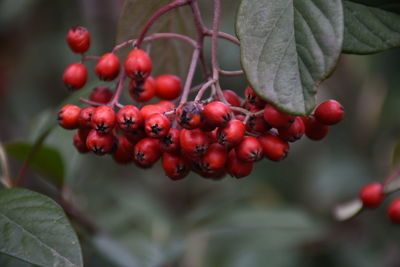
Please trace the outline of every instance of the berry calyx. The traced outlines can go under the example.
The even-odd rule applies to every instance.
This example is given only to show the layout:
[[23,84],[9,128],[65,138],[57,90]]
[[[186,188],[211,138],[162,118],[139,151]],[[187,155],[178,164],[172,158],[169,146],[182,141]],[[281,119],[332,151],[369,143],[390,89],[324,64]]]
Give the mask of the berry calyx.
[[319,105],[316,109],[314,113],[316,120],[323,124],[328,125],[333,125],[339,123],[344,117],[344,111],[343,107],[338,101],[334,100],[327,100]]
[[253,163],[249,162],[246,162],[242,161],[238,158],[234,149],[232,149],[229,154],[228,157],[226,168],[227,172],[233,177],[237,178],[237,179],[249,176],[253,169]]
[[180,141],[181,149],[183,153],[193,157],[198,158],[202,156],[206,151],[208,147],[209,144],[207,135],[202,131],[200,129],[196,129],[192,130],[182,129],[180,135]]
[[120,68],[120,61],[118,57],[113,53],[106,53],[99,59],[95,67],[95,71],[97,75],[101,80],[110,81],[116,78],[119,72]]
[[159,98],[167,100],[171,100],[175,99],[180,95],[182,88],[182,84],[180,78],[174,75],[169,74],[165,74],[159,76],[155,78],[156,86],[156,94]]
[[124,64],[125,68],[125,71],[128,76],[129,77],[135,80],[143,80],[147,78],[151,74],[152,68],[152,62],[150,58],[146,52],[140,49],[135,49],[130,52],[127,57]]
[[150,137],[155,138],[161,138],[167,135],[170,129],[171,125],[170,121],[165,115],[157,113],[155,113],[145,120],[145,124],[144,126],[146,134]]
[[105,155],[105,154],[110,152],[113,148],[114,142],[114,136],[111,134],[101,134],[99,133],[95,130],[90,130],[86,140],[86,144],[87,148],[95,153],[95,154],[100,155]]
[[80,128],[84,128],[88,129],[92,128],[93,125],[92,120],[93,115],[96,109],[96,108],[92,106],[88,106],[81,109],[78,120],[79,126]]
[[143,119],[138,108],[136,106],[132,105],[127,105],[123,107],[117,112],[116,118],[117,122],[117,123],[120,129],[128,132],[133,131],[137,129],[142,126],[143,122]]
[[136,164],[143,168],[148,168],[152,166],[153,164],[157,162],[161,155],[160,147],[159,144],[159,140],[148,137],[144,138],[135,144],[134,149],[134,160]]
[[259,97],[257,95],[251,86],[247,86],[245,90],[245,98],[246,102],[252,105],[254,105],[258,107],[262,108],[265,106],[266,102]]
[[383,200],[384,199],[384,195],[383,186],[379,183],[372,183],[365,185],[360,191],[360,192],[359,196],[364,206],[368,208],[375,208],[379,206]]
[[104,106],[98,106],[94,112],[92,118],[92,125],[95,130],[102,134],[107,134],[111,132],[116,124],[116,117],[114,109],[108,106],[102,105]]
[[72,51],[76,53],[84,53],[89,49],[90,45],[90,35],[89,31],[85,28],[81,26],[76,26],[78,27],[71,28],[67,33],[66,39],[69,46]]
[[258,139],[252,136],[245,136],[238,146],[235,149],[237,158],[245,162],[254,162],[258,161],[262,159],[264,155],[263,152],[263,148],[261,144],[258,140]]
[[224,168],[228,157],[228,153],[227,149],[223,146],[217,143],[212,143],[209,147],[203,156],[201,162],[201,167],[203,172],[211,174],[216,172]]
[[162,156],[162,165],[166,175],[173,180],[179,180],[185,178],[188,174],[190,170],[189,166],[182,155],[169,153],[164,152]]
[[133,100],[140,102],[145,102],[149,101],[155,96],[156,90],[156,86],[155,81],[153,77],[149,77],[144,80],[132,80],[129,85],[129,93]]
[[66,68],[63,74],[63,81],[67,88],[71,90],[77,90],[82,88],[86,83],[88,74],[87,75],[87,70],[85,66],[83,64],[79,63],[72,63]]
[[246,128],[242,121],[234,119],[235,120],[231,120],[223,127],[219,128],[218,132],[217,133],[217,137],[218,143],[226,147],[233,147],[239,144],[242,140],[245,135]]
[[179,130],[175,128],[170,128],[169,132],[160,140],[160,148],[162,152],[164,152],[175,153],[179,151],[180,147],[180,130]]
[[305,126],[303,121],[300,117],[296,117],[293,123],[288,127],[284,128],[280,128],[278,129],[279,135],[283,140],[290,142],[294,142],[298,140],[304,135],[305,131]]
[[192,101],[185,103],[178,108],[176,112],[176,119],[179,125],[182,127],[186,129],[193,129],[197,128],[201,125],[202,121],[203,108],[202,105],[196,102]]
[[58,116],[57,118],[59,125],[65,129],[72,130],[70,129],[75,129],[79,127],[79,115],[81,111],[81,107],[80,109],[79,107],[74,105],[69,104],[64,106],[63,106],[61,110],[58,112]]

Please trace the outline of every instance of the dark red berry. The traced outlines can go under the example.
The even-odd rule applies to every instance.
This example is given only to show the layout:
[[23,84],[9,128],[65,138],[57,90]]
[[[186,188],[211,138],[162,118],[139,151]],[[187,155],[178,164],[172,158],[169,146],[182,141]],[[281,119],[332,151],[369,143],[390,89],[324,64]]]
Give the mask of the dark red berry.
[[255,162],[261,160],[263,157],[263,148],[257,138],[256,138],[252,136],[245,136],[240,144],[235,148],[236,154],[237,157],[241,160],[245,162]]
[[58,115],[57,119],[60,126],[66,129],[75,129],[79,127],[79,115],[81,110],[82,109],[77,106],[68,104],[68,105],[63,106],[61,110],[58,113]]
[[181,126],[186,129],[193,129],[197,128],[201,125],[202,121],[202,117],[203,109],[202,105],[193,101],[190,101],[185,103],[178,108],[176,112],[176,119],[180,126]]
[[133,144],[135,144],[139,141],[147,136],[143,128],[139,128],[139,129],[127,132],[124,132],[124,136]]
[[180,136],[180,132],[178,129],[174,128],[170,128],[170,129],[167,135],[163,137],[160,141],[160,148],[162,152],[164,152],[175,153],[179,151],[180,147],[180,140],[179,142]]
[[145,120],[153,114],[158,113],[162,113],[164,112],[164,108],[158,105],[146,105],[140,109],[140,113],[143,119]]
[[67,88],[71,90],[76,90],[82,88],[85,84],[87,80],[87,76],[88,76],[86,67],[83,64],[79,63],[71,63],[65,70],[63,74],[63,81]]
[[183,156],[178,154],[166,153],[165,151],[162,156],[162,165],[166,175],[173,180],[178,180],[182,179],[186,177],[190,170],[189,166],[186,162]]
[[124,63],[125,69],[126,74],[131,78],[135,80],[142,80],[147,78],[151,74],[152,68],[152,62],[150,58],[146,52],[137,48],[129,53]]
[[96,154],[99,155],[103,155],[110,152],[113,148],[114,144],[114,136],[111,134],[101,134],[99,133],[95,130],[90,130],[90,131],[86,140],[86,145],[88,149],[92,151]]
[[101,86],[94,88],[94,89],[90,95],[90,100],[99,103],[106,104],[110,101],[114,94],[114,92],[107,87],[103,86]]
[[133,100],[137,101],[138,102],[146,102],[151,100],[155,95],[156,90],[156,86],[155,81],[153,77],[149,77],[145,79],[147,80],[131,80],[130,84],[129,85],[129,93]]
[[239,179],[248,176],[252,172],[253,168],[253,163],[249,162],[246,162],[242,161],[238,158],[234,149],[232,149],[229,153],[226,168],[227,171],[231,176]]
[[161,138],[167,135],[169,131],[171,126],[171,122],[170,121],[165,115],[157,113],[155,113],[146,119],[144,124],[144,128],[146,133],[149,137],[156,138]]
[[267,134],[262,136],[258,139],[263,148],[263,152],[266,158],[267,158],[273,161],[279,161],[283,160],[287,156],[289,149],[289,145],[288,143],[277,136],[271,134]]
[[400,198],[396,198],[390,203],[387,210],[387,214],[390,220],[394,223],[400,223]]
[[322,124],[316,120],[313,116],[307,117],[309,118],[302,117],[302,119],[305,125],[305,133],[308,138],[312,140],[321,140],[326,137],[329,132],[330,126],[323,124]]
[[187,155],[193,157],[201,157],[206,151],[208,147],[209,143],[206,133],[198,129],[191,130],[183,129],[182,129],[180,135],[180,143],[182,152]]
[[223,90],[223,93],[226,100],[231,106],[240,107],[241,105],[241,101],[237,94],[233,91],[231,90]]
[[368,208],[375,208],[379,206],[383,200],[384,199],[384,195],[383,186],[379,183],[372,183],[365,185],[360,191],[360,192],[359,196],[364,206]]
[[89,49],[90,45],[90,36],[89,31],[85,28],[81,26],[78,26],[71,29],[67,32],[67,37],[66,35],[67,42],[72,51],[76,53],[84,53]]
[[217,127],[225,125],[231,118],[231,111],[229,107],[225,104],[219,101],[215,101],[208,104],[204,107],[203,114],[204,118],[211,123],[217,126]]
[[116,117],[119,128],[124,131],[129,131],[127,132],[133,131],[137,129],[143,125],[143,119],[138,108],[136,106],[132,105],[127,105],[123,107],[117,112],[117,113]]
[[333,125],[338,123],[343,119],[344,115],[344,110],[342,105],[338,102],[334,100],[327,100],[319,105],[316,109],[314,113],[316,120],[323,124],[329,125]]
[[214,173],[219,170],[224,168],[227,160],[228,154],[228,153],[227,149],[223,146],[217,143],[212,143],[209,147],[203,156],[201,162],[201,167],[204,173]]
[[87,134],[85,135],[81,134],[78,130],[78,132],[76,132],[73,138],[73,143],[78,152],[84,154],[82,153],[87,153],[91,151],[87,148],[86,143]]
[[96,109],[96,108],[92,106],[88,106],[83,108],[82,108],[80,112],[78,121],[79,125],[79,127],[88,129],[93,127],[92,119],[94,112]]
[[284,128],[280,128],[278,129],[279,133],[279,136],[284,140],[290,142],[294,142],[298,140],[304,135],[305,131],[305,126],[303,121],[300,117],[296,117],[294,122],[288,127]]
[[251,86],[247,86],[245,90],[245,96],[246,102],[256,106],[262,108],[265,106],[266,102],[259,97],[257,95],[254,90],[253,90]]
[[266,122],[270,125],[275,128],[279,128],[288,127],[294,122],[295,118],[295,117],[292,116],[278,110],[278,109],[271,105],[266,105],[264,109],[264,118]]
[[171,100],[175,99],[180,95],[182,87],[182,84],[180,78],[174,75],[166,74],[158,76],[155,80],[156,84],[156,94],[159,98],[167,100]]
[[234,119],[235,120],[231,120],[223,127],[219,128],[218,132],[217,133],[217,137],[218,143],[226,147],[233,147],[237,145],[242,141],[244,136],[245,136],[246,128],[242,121]]
[[148,138],[144,138],[135,144],[134,149],[134,160],[136,164],[143,168],[148,168],[152,166],[153,164],[157,162],[161,155],[160,149],[159,140],[147,137]]
[[101,80],[110,81],[116,78],[119,72],[120,68],[120,62],[118,56],[117,56],[113,53],[106,53],[99,59],[95,67],[95,71],[98,76]]
[[115,152],[112,155],[113,159],[118,163],[122,164],[126,164],[131,162],[133,161],[133,157],[134,145],[124,136],[118,136],[117,148]]
[[94,129],[100,133],[105,134],[110,133],[115,126],[116,124],[116,117],[115,112],[111,107],[103,105],[104,106],[98,106],[94,112],[92,118],[92,125]]

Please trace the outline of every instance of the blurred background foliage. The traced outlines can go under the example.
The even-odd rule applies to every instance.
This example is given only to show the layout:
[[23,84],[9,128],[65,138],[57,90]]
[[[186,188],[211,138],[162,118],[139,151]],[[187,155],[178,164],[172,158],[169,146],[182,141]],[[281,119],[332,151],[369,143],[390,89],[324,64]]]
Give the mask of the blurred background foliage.
[[[133,166],[117,166],[110,157],[83,156],[77,153],[72,145],[72,133],[56,127],[45,141],[47,148],[40,155],[40,160],[48,163],[50,168],[46,174],[54,177],[45,180],[39,167],[29,171],[26,187],[54,196],[55,188],[48,181],[63,181],[67,188],[67,196],[99,226],[101,234],[91,235],[75,225],[80,237],[86,266],[241,266],[339,266],[343,267],[352,266],[400,266],[399,249],[399,227],[390,224],[385,215],[385,207],[363,213],[349,222],[339,223],[332,220],[331,211],[335,204],[356,197],[361,186],[370,181],[381,180],[392,171],[392,155],[400,134],[400,117],[398,112],[400,103],[400,50],[393,50],[377,55],[364,57],[343,55],[333,76],[321,85],[318,95],[318,103],[331,97],[343,103],[346,110],[346,119],[332,130],[325,140],[318,142],[303,140],[293,145],[288,158],[282,163],[263,161],[258,163],[252,175],[242,180],[227,178],[220,181],[211,181],[192,175],[182,181],[174,182],[165,177],[159,164],[149,170],[141,170]],[[62,83],[61,76],[66,65],[80,59],[69,50],[65,41],[65,34],[68,28],[75,25],[83,25],[91,31],[92,39],[91,55],[99,55],[113,48],[123,0],[54,1],[50,0],[1,0],[0,5],[0,136],[2,143],[10,144],[12,173],[15,177],[22,164],[17,160],[39,135],[55,123],[57,109],[63,101],[76,101],[77,95],[71,96]],[[222,68],[232,70],[240,68],[239,49],[228,42],[221,41],[220,58]],[[234,34],[234,21],[238,0],[230,1],[224,0],[222,30]],[[242,95],[246,82],[243,77],[222,79],[223,89],[231,89]],[[26,266],[22,263],[6,256],[0,256],[0,266]],[[209,26],[211,10],[210,1],[200,1],[201,7]],[[95,82],[79,94],[87,94],[95,86]],[[60,154],[61,161],[53,153]]]

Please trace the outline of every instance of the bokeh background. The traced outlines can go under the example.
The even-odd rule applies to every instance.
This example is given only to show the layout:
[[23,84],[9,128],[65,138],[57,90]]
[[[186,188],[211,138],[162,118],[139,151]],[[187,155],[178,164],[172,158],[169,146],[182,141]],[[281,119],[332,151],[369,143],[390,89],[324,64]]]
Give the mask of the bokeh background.
[[[55,127],[44,144],[55,149],[62,155],[68,197],[101,228],[101,234],[92,235],[75,223],[81,242],[86,266],[181,266],[185,267],[216,266],[242,267],[275,266],[332,266],[393,267],[400,266],[399,226],[391,225],[385,214],[386,202],[377,210],[364,212],[348,222],[334,222],[331,211],[336,204],[355,198],[361,186],[371,181],[382,181],[393,170],[393,153],[400,135],[400,74],[400,50],[393,50],[378,55],[368,56],[343,55],[334,74],[320,86],[318,102],[334,97],[343,104],[346,111],[346,120],[333,128],[326,140],[315,142],[304,139],[293,145],[287,159],[279,163],[264,161],[258,163],[252,175],[239,181],[228,177],[220,181],[206,180],[192,174],[183,181],[173,182],[165,177],[159,164],[149,170],[140,170],[133,165],[117,166],[110,157],[78,154],[72,145],[72,133]],[[54,1],[50,0],[0,0],[0,139],[2,143],[22,142],[34,142],[49,122],[56,119],[56,112],[62,102],[71,97],[60,79],[66,64],[79,60],[78,56],[70,52],[65,41],[65,33],[71,26],[82,25],[90,30],[92,37],[91,55],[100,55],[114,47],[123,0]],[[238,47],[221,40],[220,58],[222,67],[232,70],[240,68]],[[234,20],[238,1],[223,0],[222,30],[234,34]],[[29,170],[26,186],[52,196],[55,189],[39,173]],[[233,90],[242,95],[247,82],[243,77],[222,79],[223,88]],[[0,266],[26,266],[21,262],[0,254]],[[201,8],[209,26],[212,9],[209,1],[202,0]],[[12,174],[16,176],[22,164],[11,157]],[[96,80],[92,72],[91,79]]]

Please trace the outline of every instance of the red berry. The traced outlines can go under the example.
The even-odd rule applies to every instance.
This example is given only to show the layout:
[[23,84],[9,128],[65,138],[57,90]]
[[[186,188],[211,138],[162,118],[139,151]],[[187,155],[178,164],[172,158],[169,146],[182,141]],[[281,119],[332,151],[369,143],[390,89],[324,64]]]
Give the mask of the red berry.
[[57,117],[59,125],[64,128],[67,129],[74,129],[78,128],[79,124],[79,116],[81,109],[77,106],[68,104],[68,105],[63,106],[61,110],[58,113],[58,117]]
[[161,155],[160,149],[159,140],[147,137],[141,140],[135,144],[134,149],[134,160],[136,164],[143,168],[148,168],[152,166],[153,164],[157,162]]
[[76,132],[73,138],[73,143],[78,152],[83,154],[84,153],[88,153],[90,150],[87,148],[86,143],[87,133],[86,135],[82,135],[79,131],[77,132]]
[[383,186],[379,183],[372,183],[365,185],[360,191],[360,192],[359,196],[365,207],[370,208],[374,208],[378,207],[383,200],[384,198]]
[[267,135],[262,136],[258,139],[263,148],[263,152],[266,158],[267,158],[273,161],[279,161],[283,160],[287,156],[289,149],[289,145],[288,143],[277,136],[271,134],[267,134]]
[[94,112],[92,118],[92,125],[94,129],[100,133],[105,134],[109,133],[112,131],[116,124],[116,117],[115,112],[111,107],[103,105],[104,106],[98,106]]
[[290,142],[294,142],[298,140],[304,135],[305,131],[305,126],[303,121],[300,117],[296,117],[295,120],[289,127],[285,128],[280,128],[278,129],[279,133],[279,136],[284,140]]
[[242,141],[244,136],[245,136],[246,128],[242,121],[234,119],[235,120],[231,120],[223,127],[219,128],[217,135],[218,143],[226,147],[233,147],[237,145]]
[[86,67],[83,64],[79,63],[72,63],[66,68],[63,74],[63,81],[69,90],[76,90],[82,88],[85,84],[87,80],[87,76],[88,76]]
[[190,101],[185,103],[178,108],[176,112],[176,119],[180,126],[181,126],[186,129],[194,129],[199,127],[202,122],[202,117],[203,109],[202,105],[193,101]]
[[270,125],[275,128],[289,127],[294,121],[294,117],[278,110],[278,109],[271,105],[266,105],[264,109],[264,118],[266,122]]
[[186,162],[183,156],[179,155],[180,154],[163,153],[162,158],[162,165],[166,175],[173,180],[178,180],[182,179],[186,177],[190,170],[189,166]]
[[140,102],[146,102],[152,99],[155,95],[156,90],[156,86],[155,81],[153,77],[149,77],[145,79],[147,80],[138,80],[140,81],[135,80],[131,80],[131,81],[129,85],[129,93],[133,100]]
[[118,136],[118,143],[116,151],[114,152],[112,156],[114,160],[118,163],[122,164],[126,164],[132,162],[133,160],[133,155],[134,145],[124,136]]
[[110,81],[116,78],[119,72],[120,68],[120,61],[118,57],[113,53],[106,53],[99,59],[95,67],[95,71],[98,76],[101,80]]
[[106,104],[110,101],[114,94],[114,92],[107,87],[103,86],[99,86],[99,87],[94,88],[90,95],[90,100],[99,103]]
[[85,28],[81,26],[78,26],[71,29],[67,32],[67,37],[66,35],[67,42],[72,51],[76,53],[84,53],[89,49],[90,45],[90,36],[89,31]]
[[142,139],[148,136],[146,134],[143,129],[144,128],[139,128],[139,129],[127,132],[124,132],[124,136],[133,144],[135,144]]
[[170,111],[174,109],[175,109],[175,105],[174,103],[170,101],[163,100],[159,102],[155,105],[162,107],[165,113],[166,112]]
[[138,108],[136,106],[132,105],[127,105],[123,107],[117,112],[117,113],[116,117],[119,128],[123,130],[124,131],[133,131],[137,129],[142,126],[143,122],[143,119]]
[[305,133],[308,138],[312,140],[321,140],[325,137],[326,137],[329,132],[330,126],[323,124],[322,124],[316,120],[313,116],[306,118],[302,117],[302,119],[305,125]]
[[201,162],[201,167],[203,171],[203,172],[211,174],[211,173],[215,173],[215,172],[224,168],[227,160],[228,154],[228,152],[226,148],[221,145],[217,143],[212,143],[209,147],[203,156]]
[[387,210],[387,214],[390,220],[394,223],[400,223],[400,198],[395,198],[390,204]]
[[344,115],[344,110],[342,105],[338,102],[334,100],[327,100],[319,105],[316,109],[314,115],[316,119],[316,120],[323,124],[329,125],[333,125],[338,123],[343,119]]
[[90,130],[90,131],[86,140],[86,145],[88,149],[92,151],[96,154],[99,155],[103,155],[110,152],[113,148],[114,144],[114,136],[111,134],[101,134],[99,133],[95,130]]
[[92,124],[92,119],[94,112],[96,109],[96,108],[92,106],[89,106],[82,108],[80,112],[78,121],[79,125],[80,128],[84,128],[88,129],[92,128],[93,122]]
[[191,130],[183,129],[182,128],[180,135],[180,143],[182,152],[187,155],[193,157],[199,157],[203,155],[206,151],[208,147],[209,144],[207,136],[204,132],[198,129]]
[[251,116],[248,121],[246,125],[246,130],[252,133],[257,134],[264,134],[268,132],[271,128],[271,127],[264,119],[262,115],[258,115],[260,116]]
[[140,111],[140,113],[143,119],[145,120],[153,114],[158,113],[163,113],[164,111],[164,110],[161,106],[155,105],[147,105],[143,107],[142,107]]
[[233,91],[231,90],[223,90],[223,93],[226,100],[231,106],[240,107],[241,105],[241,101],[237,94]]
[[167,135],[169,131],[171,126],[171,122],[170,121],[166,116],[162,114],[156,113],[147,118],[144,125],[145,131],[148,136],[154,138],[161,138]]
[[236,156],[241,160],[245,162],[255,162],[261,160],[263,156],[263,148],[257,138],[250,136],[245,136],[242,141],[235,149],[236,153]]
[[161,151],[165,152],[174,153],[179,151],[180,146],[180,142],[179,140],[180,136],[180,132],[178,129],[174,128],[170,128],[170,129],[167,135],[163,137],[160,141],[160,147]]
[[253,163],[249,162],[246,162],[242,161],[238,158],[234,149],[232,149],[229,154],[227,163],[226,168],[227,171],[231,176],[239,179],[247,176],[252,172],[253,168]]
[[208,104],[204,107],[203,114],[204,118],[211,123],[217,126],[222,126],[226,124],[231,118],[231,111],[229,107],[225,104],[219,101],[215,101]]
[[141,80],[145,79],[151,74],[152,68],[152,62],[150,58],[146,52],[137,48],[129,53],[125,61],[125,71],[127,75],[131,78],[135,80]]
[[266,102],[259,97],[257,95],[254,90],[253,90],[251,86],[247,86],[245,90],[245,96],[246,102],[256,106],[262,108],[265,106]]
[[182,84],[180,78],[174,75],[167,74],[158,76],[155,80],[156,84],[156,94],[159,98],[167,100],[171,100],[175,99],[180,95],[182,87]]

